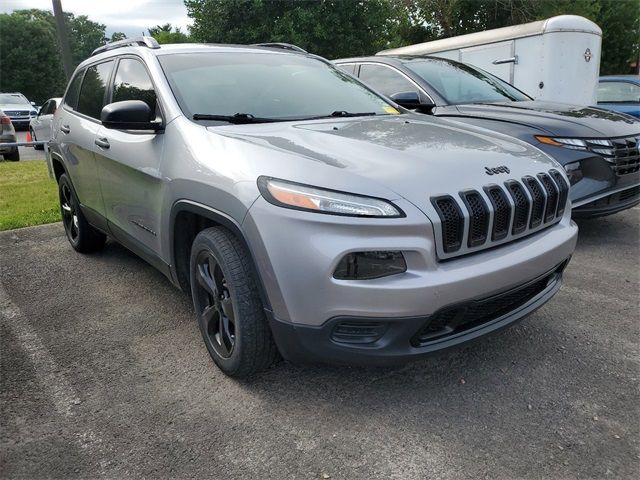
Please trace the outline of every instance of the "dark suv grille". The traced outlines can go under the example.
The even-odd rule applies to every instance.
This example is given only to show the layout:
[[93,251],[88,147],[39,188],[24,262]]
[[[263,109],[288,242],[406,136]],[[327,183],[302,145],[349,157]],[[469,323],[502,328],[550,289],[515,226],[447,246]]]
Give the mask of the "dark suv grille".
[[640,171],[640,136],[633,136],[631,137],[604,139],[587,139],[585,141],[589,150],[600,155],[611,164],[613,169],[617,175],[624,175]]
[[443,308],[430,317],[412,339],[412,344],[418,347],[440,339],[466,331],[497,319],[509,313],[526,304],[543,291],[550,285],[558,280],[568,261],[566,261],[559,265],[552,271],[537,280],[516,288],[487,298]]
[[12,117],[27,116],[29,115],[29,111],[28,110],[26,111],[6,111],[4,112],[7,116]]
[[[519,181],[512,179],[505,182],[504,186],[492,184],[483,187],[486,197],[476,190],[465,190],[459,193],[461,203],[449,195],[434,197],[431,201],[439,217],[442,249],[447,256],[460,251],[459,255],[481,247],[488,247],[494,242],[505,240],[509,235],[516,236],[525,235],[542,226],[546,226],[560,219],[564,212],[569,190],[568,184],[558,170],[552,170],[547,173],[543,172],[535,176],[526,176]],[[465,241],[467,249],[462,248]]]

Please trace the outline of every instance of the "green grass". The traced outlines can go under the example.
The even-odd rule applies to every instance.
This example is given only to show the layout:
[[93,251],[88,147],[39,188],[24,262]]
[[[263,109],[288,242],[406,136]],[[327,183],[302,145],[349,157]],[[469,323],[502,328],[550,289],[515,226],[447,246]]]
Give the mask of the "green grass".
[[57,191],[57,185],[54,179],[49,178],[46,163],[41,161],[0,162],[0,231],[55,222],[60,220],[60,215]]

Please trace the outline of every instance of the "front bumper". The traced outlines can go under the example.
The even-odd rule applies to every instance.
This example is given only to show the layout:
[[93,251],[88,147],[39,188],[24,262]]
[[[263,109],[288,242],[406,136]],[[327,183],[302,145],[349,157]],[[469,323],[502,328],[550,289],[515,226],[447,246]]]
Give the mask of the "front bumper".
[[[567,208],[561,221],[541,231],[524,238],[480,252],[444,261],[437,261],[433,229],[427,217],[413,205],[403,200],[393,201],[407,214],[406,218],[390,219],[372,219],[343,217],[304,212],[276,207],[259,198],[250,209],[243,223],[243,230],[251,247],[264,288],[275,337],[284,354],[297,359],[302,351],[316,359],[321,351],[332,352],[331,344],[321,341],[337,320],[347,318],[382,319],[392,325],[410,325],[402,330],[403,355],[396,349],[393,357],[411,356],[431,350],[436,347],[412,347],[405,339],[417,331],[426,318],[449,306],[489,297],[522,285],[554,269],[572,255],[578,232]],[[402,251],[407,265],[407,272],[373,280],[339,280],[332,277],[336,266],[345,255],[355,251]],[[550,298],[552,293],[531,301],[522,312],[477,333],[470,332],[459,339],[449,341],[456,344],[487,333],[526,315]],[[308,348],[317,340],[319,348]],[[374,350],[368,350],[370,356],[378,356]],[[446,349],[448,343],[437,346]],[[298,345],[297,349],[291,348],[292,343]]]
[[576,150],[541,144],[535,145],[564,166],[571,164],[579,163],[582,178],[570,187],[570,196],[574,218],[594,217],[608,215],[632,207],[637,203],[628,197],[634,189],[640,186],[640,171],[638,165],[640,154],[631,154],[621,159],[605,158],[590,151]]
[[551,271],[518,287],[499,293],[490,297],[446,307],[433,315],[401,318],[341,317],[331,319],[319,327],[300,325],[280,321],[267,312],[274,338],[283,357],[294,362],[314,361],[327,363],[372,366],[385,366],[399,364],[464,344],[501,330],[523,319],[545,304],[560,289],[563,271],[568,263],[568,259]]
[[612,193],[601,196],[594,200],[583,204],[573,209],[573,218],[594,218],[613,214],[625,210],[634,206],[640,204],[640,185],[635,186],[616,191]]

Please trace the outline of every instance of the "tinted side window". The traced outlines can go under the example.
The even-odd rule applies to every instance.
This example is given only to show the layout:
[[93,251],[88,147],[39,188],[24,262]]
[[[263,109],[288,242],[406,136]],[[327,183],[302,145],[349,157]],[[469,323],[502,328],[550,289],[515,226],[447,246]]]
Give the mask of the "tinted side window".
[[99,119],[101,111],[104,105],[105,92],[107,84],[113,65],[114,61],[109,61],[88,68],[83,81],[78,101],[77,111],[93,118]]
[[129,100],[141,100],[148,104],[154,117],[156,113],[156,95],[150,78],[145,68],[141,62],[137,60],[128,58],[120,59],[114,81],[113,96],[112,101],[115,102]]
[[50,113],[49,111],[50,109],[51,101],[48,101],[40,108],[39,115],[46,115]]
[[72,109],[76,108],[80,86],[84,73],[84,68],[83,70],[78,71],[71,81],[68,88],[63,101],[64,105]]
[[385,95],[390,96],[394,94],[404,92],[417,91],[417,87],[398,72],[390,68],[385,66],[365,64],[360,66],[360,71],[359,78],[364,82],[376,90]]

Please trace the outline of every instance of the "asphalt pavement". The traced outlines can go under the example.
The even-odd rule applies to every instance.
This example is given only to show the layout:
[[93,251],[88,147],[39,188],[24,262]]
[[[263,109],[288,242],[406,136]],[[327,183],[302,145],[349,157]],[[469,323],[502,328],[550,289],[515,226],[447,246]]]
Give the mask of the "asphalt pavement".
[[[37,150],[32,147],[19,146],[20,159],[21,161],[32,160],[45,160],[45,155],[44,150]],[[16,132],[17,142],[26,142],[27,140],[26,136],[27,134],[26,130],[20,130]]]
[[398,368],[372,369],[282,363],[245,382],[229,379],[213,366],[199,335],[189,299],[152,268],[117,244],[109,243],[103,252],[93,255],[77,255],[67,243],[61,223],[0,233],[0,314],[1,320],[0,469],[1,478],[274,478],[368,479],[469,478],[635,478],[640,470],[639,331],[640,255],[640,208],[602,219],[580,222],[579,246],[566,272],[564,286],[552,301],[519,325],[467,347]]

